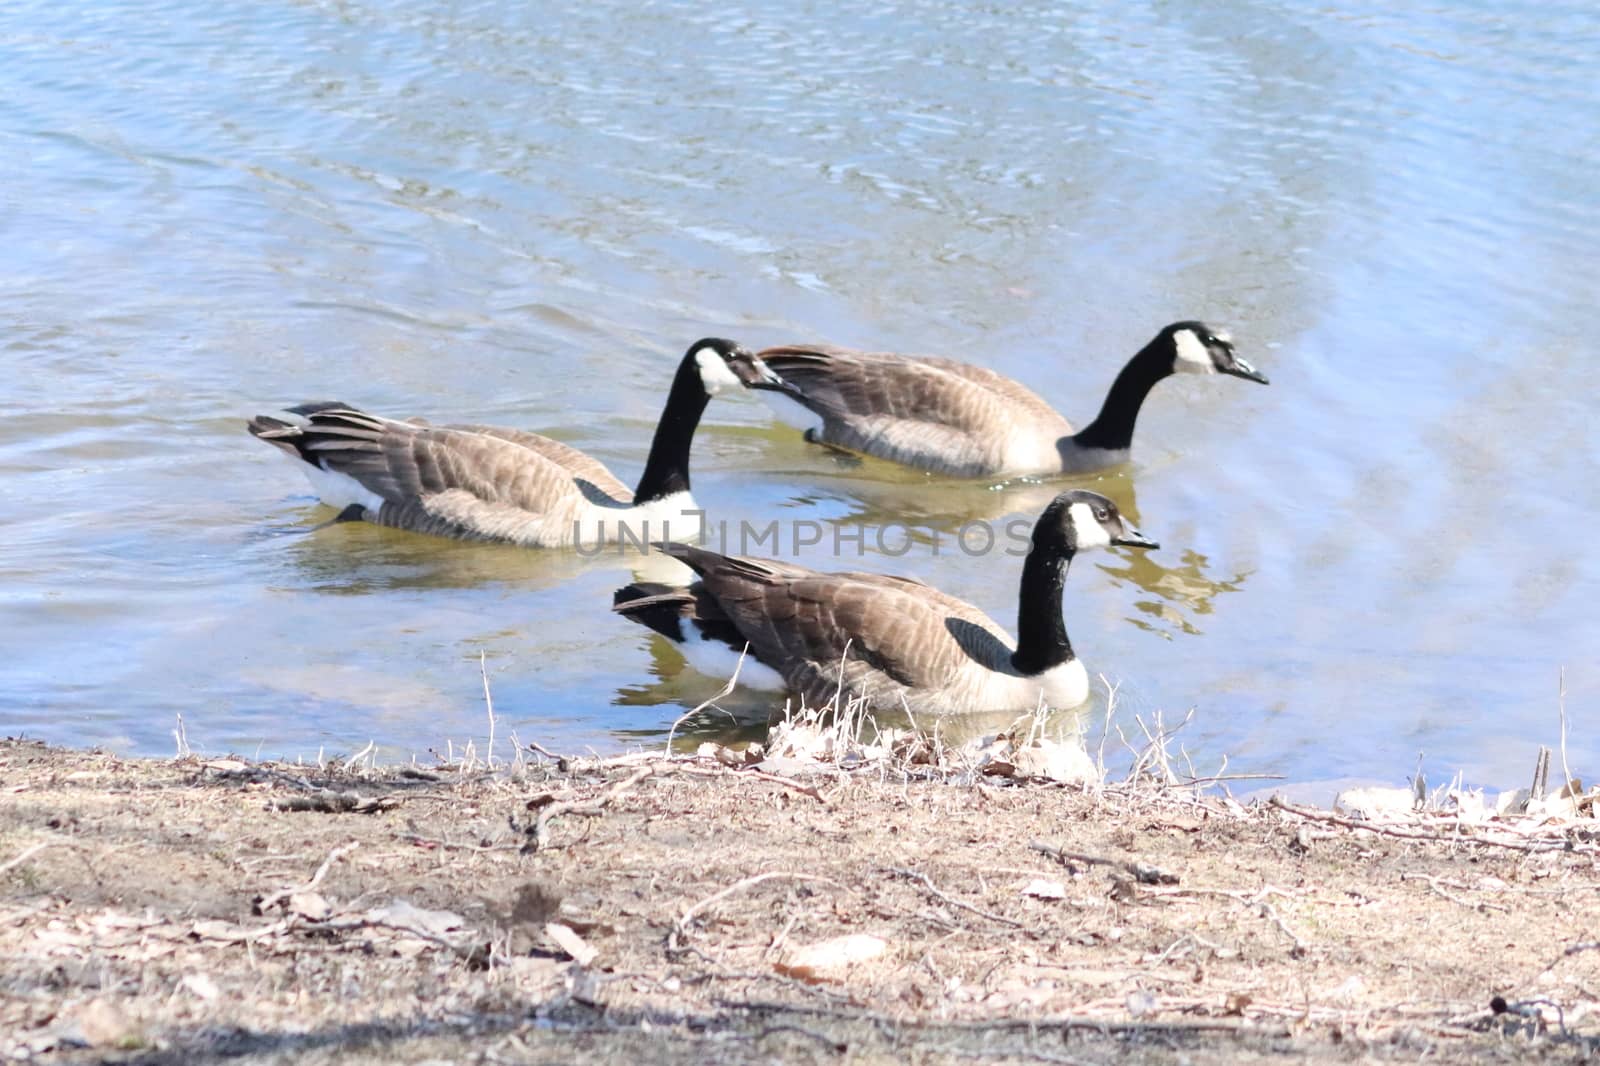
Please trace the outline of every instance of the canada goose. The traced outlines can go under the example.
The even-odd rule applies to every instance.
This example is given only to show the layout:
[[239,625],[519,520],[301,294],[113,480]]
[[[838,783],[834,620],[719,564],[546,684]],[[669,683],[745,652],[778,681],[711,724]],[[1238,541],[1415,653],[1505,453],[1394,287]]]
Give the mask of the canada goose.
[[710,396],[724,388],[755,380],[783,388],[761,360],[730,340],[709,337],[691,345],[677,368],[638,486],[632,494],[601,462],[567,445],[532,432],[481,425],[433,426],[421,420],[402,421],[371,415],[339,402],[310,403],[288,409],[295,422],[259,415],[247,423],[250,433],[294,457],[324,503],[342,510],[341,519],[363,519],[382,525],[462,539],[502,541],[526,546],[559,547],[622,540],[625,532],[642,545],[653,537],[697,537],[703,523],[690,493],[689,460],[691,441]]
[[700,576],[686,589],[635,583],[616,592],[613,609],[674,641],[697,671],[729,677],[742,649],[749,649],[738,679],[748,686],[792,691],[814,706],[825,704],[841,689],[846,698],[864,697],[872,708],[938,712],[1033,709],[1041,698],[1051,707],[1074,707],[1088,697],[1088,678],[1069,642],[1061,613],[1065,570],[1075,552],[1111,546],[1158,547],[1126,522],[1112,501],[1091,491],[1073,490],[1056,495],[1036,522],[1022,572],[1017,643],[981,610],[914,580],[869,573],[823,573],[793,564],[720,554],[680,543],[662,546]]
[[758,352],[784,384],[750,381],[781,419],[805,430],[808,440],[893,461],[932,473],[969,477],[1080,473],[1116,465],[1127,460],[1138,412],[1154,384],[1174,373],[1227,374],[1266,384],[1267,378],[1235,354],[1230,336],[1197,320],[1171,323],[1129,361],[1112,384],[1097,418],[1079,432],[1033,391],[991,370],[949,359],[861,351],[825,345],[784,345]]

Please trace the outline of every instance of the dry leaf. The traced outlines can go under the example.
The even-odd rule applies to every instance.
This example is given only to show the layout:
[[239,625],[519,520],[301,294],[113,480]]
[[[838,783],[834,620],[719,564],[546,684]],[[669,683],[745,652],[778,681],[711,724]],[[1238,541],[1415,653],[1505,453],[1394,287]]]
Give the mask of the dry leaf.
[[1031,881],[1021,890],[1022,894],[1041,899],[1057,900],[1065,898],[1066,894],[1064,886],[1061,882],[1039,878]]
[[545,925],[544,930],[547,936],[562,950],[581,966],[588,966],[598,954],[597,950],[569,927],[563,924],[551,922]]
[[1335,801],[1335,809],[1366,819],[1402,817],[1409,817],[1416,808],[1416,796],[1410,788],[1393,788],[1372,787],[1346,790],[1338,795]]
[[812,981],[835,981],[841,979],[844,971],[855,965],[877,957],[887,951],[888,943],[882,939],[868,934],[851,934],[790,949],[783,960],[775,964],[775,970],[789,976]]
[[206,1001],[214,1000],[219,994],[220,990],[215,981],[208,975],[201,973],[192,973],[184,976],[180,983],[180,987],[186,989],[200,999]]
[[1359,975],[1351,975],[1335,988],[1328,992],[1327,995],[1348,1005],[1353,1005],[1366,991],[1366,984]]
[[1091,784],[1100,781],[1099,769],[1080,745],[1040,739],[1034,745],[1015,752],[1011,760],[1019,774],[1070,784]]
[[404,900],[395,900],[383,906],[371,909],[363,916],[366,921],[380,925],[395,926],[441,937],[450,931],[465,928],[466,922],[462,916],[449,911],[422,909]]
[[292,893],[288,899],[288,912],[314,922],[324,921],[332,914],[332,905],[319,893],[307,891]]
[[1136,990],[1129,993],[1126,998],[1126,1006],[1129,1013],[1132,1017],[1137,1019],[1156,1012],[1159,1005],[1155,996],[1146,990]]
[[93,1047],[114,1047],[137,1040],[139,1034],[135,1024],[124,1011],[106,1000],[94,1000],[84,1005],[78,1012],[76,1020],[86,1042]]

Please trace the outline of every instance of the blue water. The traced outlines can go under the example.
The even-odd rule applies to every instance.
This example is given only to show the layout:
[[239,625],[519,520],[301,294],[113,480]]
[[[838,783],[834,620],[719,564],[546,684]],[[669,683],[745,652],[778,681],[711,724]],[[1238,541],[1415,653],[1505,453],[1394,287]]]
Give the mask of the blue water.
[[[1497,784],[1522,782],[1540,743],[1555,743],[1562,669],[1574,770],[1593,762],[1600,702],[1591,389],[1600,31],[1586,5],[1498,3],[1404,12],[1379,4],[1062,5],[593,3],[578,9],[491,2],[22,2],[0,8],[0,728],[65,743],[167,753],[178,714],[197,749],[296,756],[379,744],[396,756],[485,736],[480,652],[505,732],[559,747],[609,749],[655,737],[717,688],[607,609],[617,566],[346,526],[306,533],[326,515],[290,464],[242,433],[246,416],[294,402],[334,396],[384,414],[495,422],[550,431],[636,478],[675,358],[698,336],[726,334],[753,346],[806,339],[961,356],[1025,380],[1076,421],[1089,418],[1121,362],[1167,321],[1197,316],[1230,329],[1273,386],[1180,378],[1151,396],[1130,468],[1089,482],[1131,509],[1162,552],[1081,562],[1069,578],[1067,625],[1086,664],[1118,685],[1119,716],[1196,713],[1184,738],[1198,765],[1295,778],[1402,777],[1422,750],[1431,769]],[[931,552],[938,530],[1037,513],[1041,490],[935,485],[807,448],[747,397],[715,401],[695,448],[695,493],[718,518],[908,522],[927,531],[906,554],[842,563],[913,574],[1013,620],[1016,560]]]

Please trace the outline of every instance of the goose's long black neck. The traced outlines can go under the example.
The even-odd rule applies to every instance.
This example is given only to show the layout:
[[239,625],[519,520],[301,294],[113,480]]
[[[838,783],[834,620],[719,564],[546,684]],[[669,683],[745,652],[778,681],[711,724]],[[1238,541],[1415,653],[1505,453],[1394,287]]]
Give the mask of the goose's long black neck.
[[679,366],[655,433],[645,467],[637,486],[633,503],[639,505],[690,490],[689,459],[692,440],[709,399],[693,357],[689,355]]
[[1130,447],[1138,415],[1146,397],[1154,385],[1172,373],[1171,354],[1164,350],[1162,339],[1157,337],[1126,364],[1113,383],[1098,415],[1093,422],[1069,439],[1076,447],[1124,450]]
[[1012,656],[1012,664],[1023,675],[1032,676],[1071,660],[1074,656],[1066,631],[1062,610],[1062,601],[1065,577],[1073,553],[1071,548],[1055,539],[1041,544],[1036,538],[1024,563],[1020,592],[1017,647]]

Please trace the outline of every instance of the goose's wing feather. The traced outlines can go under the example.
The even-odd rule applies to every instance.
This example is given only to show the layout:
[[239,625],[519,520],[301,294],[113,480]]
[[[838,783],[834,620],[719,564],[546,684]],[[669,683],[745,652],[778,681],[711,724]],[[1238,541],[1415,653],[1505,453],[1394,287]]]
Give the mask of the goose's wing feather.
[[896,691],[924,696],[946,689],[975,664],[992,668],[1010,651],[1009,640],[997,624],[971,605],[912,580],[865,573],[822,573],[802,567],[691,549],[674,552],[700,574],[700,586],[762,661],[782,674],[790,687],[814,704],[828,701],[842,682],[847,692],[870,692],[892,698]]
[[824,416],[837,418],[881,416],[932,421],[968,431],[985,431],[1019,417],[1067,424],[1056,411],[1032,390],[987,368],[941,357],[865,351],[827,345],[785,345],[764,350],[758,354],[771,369],[800,392],[805,403]]
[[1055,435],[1068,435],[1073,431],[1070,423],[1039,395],[1020,383],[985,367],[937,357],[926,357],[924,360],[989,391],[1000,398],[1008,406],[1012,417],[1030,420],[1048,426]]
[[624,500],[631,495],[629,488],[614,476],[604,464],[586,453],[561,442],[534,432],[495,426],[472,424],[460,424],[447,427],[498,438],[528,449],[568,470],[573,476],[588,482],[615,499]]
[[260,417],[251,423],[251,432],[328,471],[350,477],[384,502],[372,519],[382,524],[436,534],[538,543],[549,541],[576,518],[604,487],[588,484],[540,450],[500,434],[385,419],[344,405],[310,404],[289,410],[304,420],[296,425]]
[[1007,467],[1009,442],[1018,434],[1036,435],[1047,443],[1072,432],[1069,424],[1035,393],[1014,381],[985,368],[942,358],[868,352],[823,345],[792,345],[764,350],[759,356],[798,393],[797,399],[823,418],[822,441],[912,466],[962,473],[993,472]]

